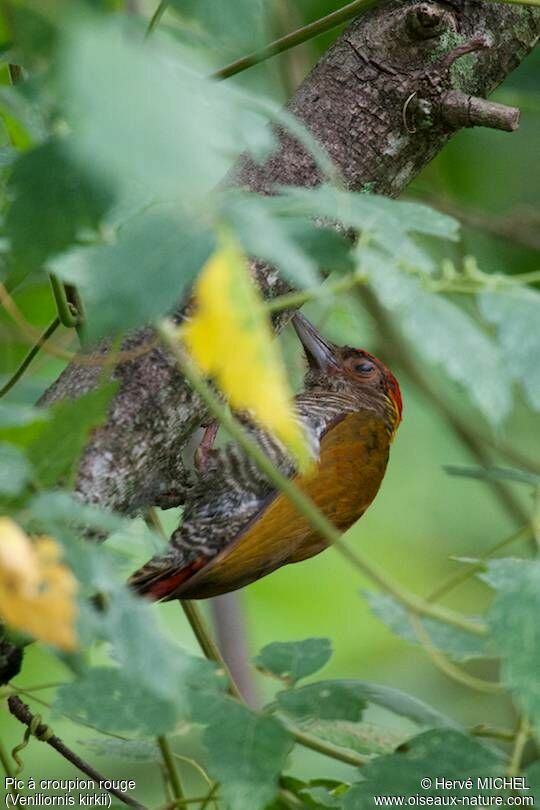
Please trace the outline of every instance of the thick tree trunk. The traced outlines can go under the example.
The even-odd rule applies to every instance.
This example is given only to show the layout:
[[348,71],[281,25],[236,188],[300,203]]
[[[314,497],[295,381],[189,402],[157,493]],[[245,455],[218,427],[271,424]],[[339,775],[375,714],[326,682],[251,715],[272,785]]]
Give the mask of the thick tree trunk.
[[[441,149],[459,126],[485,121],[501,128],[512,128],[516,122],[515,113],[485,105],[469,96],[483,97],[493,90],[533,47],[540,33],[540,10],[485,2],[450,0],[441,3],[385,1],[350,25],[302,84],[288,106],[328,151],[348,186],[396,197]],[[118,511],[130,512],[153,502],[160,489],[178,488],[184,472],[179,455],[189,436],[204,417],[203,407],[161,350],[157,349],[117,368],[116,375],[122,381],[104,426],[94,433],[81,461],[77,487],[84,499]],[[260,193],[271,193],[274,183],[313,186],[321,179],[310,155],[291,136],[281,133],[279,150],[261,167],[243,159],[234,174],[234,182]],[[70,365],[41,400],[46,405],[66,397],[77,397],[97,384],[100,369]],[[258,264],[254,268],[264,295],[272,296],[284,289],[284,284],[270,267]],[[130,337],[124,348],[132,348],[148,340],[152,332],[147,328]]]

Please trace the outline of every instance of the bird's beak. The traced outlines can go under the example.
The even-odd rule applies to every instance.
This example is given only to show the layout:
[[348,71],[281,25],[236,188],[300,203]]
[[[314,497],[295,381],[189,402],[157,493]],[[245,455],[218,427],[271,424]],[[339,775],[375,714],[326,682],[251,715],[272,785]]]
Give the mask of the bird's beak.
[[311,369],[326,370],[337,367],[337,358],[334,345],[325,339],[302,314],[297,313],[293,316],[292,323],[301,342],[308,362]]

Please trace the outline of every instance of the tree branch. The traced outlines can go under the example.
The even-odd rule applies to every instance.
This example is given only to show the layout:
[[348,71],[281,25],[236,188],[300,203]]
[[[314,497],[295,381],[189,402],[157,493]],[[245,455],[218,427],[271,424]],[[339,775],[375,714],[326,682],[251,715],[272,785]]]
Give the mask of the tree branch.
[[[37,715],[33,715],[29,708],[18,696],[13,695],[8,698],[8,706],[11,714],[27,727],[29,736],[31,734],[39,740],[47,743],[82,772],[91,778],[94,782],[99,783],[107,782],[106,778],[68,748],[52,731],[46,724],[36,721],[40,719]],[[108,788],[102,789],[113,795],[123,803],[139,810],[144,810],[144,806],[127,794],[113,787]]]
[[[540,34],[540,11],[471,0],[454,0],[444,4],[390,0],[369,11],[348,27],[301,85],[288,106],[332,157],[349,189],[366,188],[395,198],[441,149],[456,130],[456,124],[445,119],[442,101],[450,91],[459,91],[475,99],[490,93],[529,52]],[[81,461],[76,488],[86,501],[128,513],[155,502],[160,493],[189,483],[180,460],[180,450],[196,426],[205,418],[205,408],[161,349],[119,365],[114,373],[121,383],[103,428],[95,431]],[[276,184],[313,186],[320,182],[320,173],[312,157],[292,135],[279,131],[279,147],[263,166],[243,157],[230,180],[255,192],[269,194]],[[97,385],[101,369],[70,365],[40,401],[45,405],[67,397],[76,398]],[[484,48],[469,55],[466,69],[454,70],[458,54],[441,52],[441,33],[459,35],[460,41]],[[290,289],[266,264],[253,262],[253,271],[264,295],[271,298]],[[150,329],[143,329],[128,338],[123,349],[133,349],[153,337]],[[288,320],[287,313],[276,316],[276,329]]]

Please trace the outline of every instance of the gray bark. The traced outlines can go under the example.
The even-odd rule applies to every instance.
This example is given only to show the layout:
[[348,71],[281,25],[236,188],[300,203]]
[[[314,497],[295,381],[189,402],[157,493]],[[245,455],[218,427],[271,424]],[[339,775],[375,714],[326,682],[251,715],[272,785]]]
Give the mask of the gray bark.
[[[343,33],[301,85],[288,106],[328,151],[349,189],[364,189],[395,197],[444,146],[458,126],[444,114],[444,98],[452,91],[483,97],[490,93],[529,52],[540,36],[540,10],[471,0],[449,0],[442,4],[394,0],[384,2],[354,22]],[[131,512],[155,502],[160,491],[181,488],[185,484],[181,455],[183,444],[205,415],[203,407],[161,350],[157,349],[121,365],[115,373],[121,384],[104,425],[93,434],[80,463],[77,488],[84,499],[118,511]],[[274,184],[313,186],[321,179],[311,156],[290,135],[281,132],[279,148],[262,167],[244,158],[234,174],[234,182],[258,193],[271,193]],[[77,397],[97,384],[100,369],[70,365],[42,398],[45,406],[66,397]],[[274,296],[287,288],[274,270],[259,263],[253,267],[264,296]],[[150,339],[151,330],[145,329],[130,337],[123,348],[132,348]]]

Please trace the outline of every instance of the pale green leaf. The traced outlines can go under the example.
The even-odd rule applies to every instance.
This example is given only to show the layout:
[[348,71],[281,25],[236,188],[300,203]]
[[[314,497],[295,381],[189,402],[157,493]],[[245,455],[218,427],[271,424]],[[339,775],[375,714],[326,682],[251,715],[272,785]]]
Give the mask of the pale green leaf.
[[488,623],[491,631],[492,643],[502,659],[501,672],[502,680],[515,697],[536,726],[540,727],[540,687],[538,677],[540,666],[540,625],[538,618],[540,611],[540,560],[499,559],[487,562],[487,571],[478,576],[496,590],[496,595],[488,613]]
[[[434,646],[454,659],[461,661],[488,656],[491,650],[488,639],[434,619],[427,618],[421,620],[425,630]],[[397,635],[407,641],[414,643],[421,643],[417,636],[406,609],[392,596],[385,594],[367,593],[366,598],[374,614],[382,621]]]
[[376,295],[384,306],[398,315],[401,325],[412,346],[430,362],[441,365],[450,378],[465,388],[471,399],[491,422],[497,423],[507,416],[511,407],[511,391],[510,380],[498,348],[474,321],[462,309],[446,298],[426,291],[419,280],[399,271],[372,251],[359,249],[358,256],[359,266],[369,274],[370,283]]
[[73,249],[51,262],[50,267],[62,279],[76,285],[81,295],[86,315],[84,334],[87,341],[92,343],[106,334],[119,334],[131,328],[145,324],[160,315],[168,313],[198,272],[213,249],[214,239],[210,232],[193,222],[176,218],[170,208],[158,207],[133,217],[119,232],[116,240],[111,244],[94,247]]
[[31,465],[22,451],[14,445],[2,442],[0,445],[0,495],[9,497],[18,495],[26,486],[32,478],[32,469]]
[[540,410],[540,328],[540,293],[530,288],[516,288],[503,294],[484,292],[478,296],[479,308],[484,320],[496,326],[498,339],[505,358],[505,374],[519,382],[523,387],[528,403],[536,410]]
[[310,718],[325,720],[345,720],[357,723],[361,718],[366,705],[362,689],[352,680],[335,680],[333,681],[322,681],[280,692],[276,697],[277,702],[281,710],[294,717],[304,720]]
[[256,667],[265,674],[269,674],[293,686],[297,681],[318,671],[328,662],[332,654],[332,648],[330,640],[326,638],[309,638],[304,640],[293,642],[274,642],[264,647],[254,660]]

